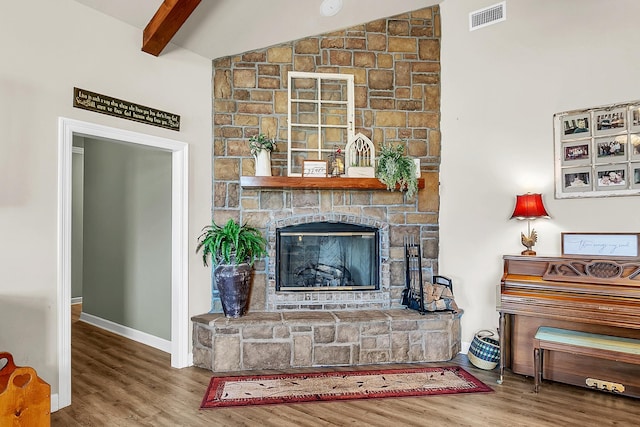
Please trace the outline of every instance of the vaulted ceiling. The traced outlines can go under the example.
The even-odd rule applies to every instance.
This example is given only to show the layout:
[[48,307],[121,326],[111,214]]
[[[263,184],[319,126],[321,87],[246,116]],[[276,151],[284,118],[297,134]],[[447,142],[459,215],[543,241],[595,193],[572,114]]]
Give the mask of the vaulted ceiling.
[[[321,16],[320,11],[321,0],[109,0],[75,0],[78,2],[140,29],[140,47],[145,51],[155,55],[169,53],[174,45],[184,48],[204,57],[212,59],[244,52],[308,36],[336,30],[440,3],[443,0],[343,0],[342,9],[334,16]],[[143,37],[145,27],[147,32]]]

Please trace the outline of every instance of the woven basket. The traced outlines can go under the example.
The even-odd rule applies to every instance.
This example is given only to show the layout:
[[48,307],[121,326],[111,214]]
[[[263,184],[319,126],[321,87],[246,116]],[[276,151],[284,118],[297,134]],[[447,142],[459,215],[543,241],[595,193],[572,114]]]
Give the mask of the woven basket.
[[468,359],[473,365],[481,369],[490,370],[494,369],[497,365],[500,359],[500,354],[499,339],[493,338],[496,334],[492,331],[488,330],[479,330],[475,335],[468,352]]

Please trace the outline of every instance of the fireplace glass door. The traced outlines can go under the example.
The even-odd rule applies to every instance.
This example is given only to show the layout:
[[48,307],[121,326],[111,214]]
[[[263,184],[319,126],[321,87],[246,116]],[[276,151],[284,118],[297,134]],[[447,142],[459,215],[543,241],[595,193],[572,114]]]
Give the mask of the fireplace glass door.
[[316,222],[281,228],[277,231],[276,258],[277,265],[276,274],[276,291],[333,291],[374,290],[379,288],[379,238],[377,229],[353,224],[321,222]]

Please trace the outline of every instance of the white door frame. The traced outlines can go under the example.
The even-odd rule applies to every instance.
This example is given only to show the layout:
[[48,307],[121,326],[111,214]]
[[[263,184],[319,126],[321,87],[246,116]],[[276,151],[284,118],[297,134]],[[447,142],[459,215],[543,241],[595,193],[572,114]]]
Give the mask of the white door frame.
[[183,142],[61,117],[58,121],[59,132],[58,137],[58,273],[57,277],[58,295],[57,302],[58,324],[58,375],[59,383],[57,400],[52,395],[52,411],[71,405],[71,236],[72,148],[74,135],[107,139],[126,143],[142,145],[170,151],[172,158],[171,260],[171,367],[182,368],[190,365],[188,298],[188,145]]

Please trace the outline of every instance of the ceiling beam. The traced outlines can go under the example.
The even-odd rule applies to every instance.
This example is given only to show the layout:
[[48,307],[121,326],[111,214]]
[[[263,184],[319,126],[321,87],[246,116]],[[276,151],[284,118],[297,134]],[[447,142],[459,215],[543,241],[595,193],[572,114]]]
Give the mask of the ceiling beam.
[[166,46],[202,0],[164,0],[153,17],[143,31],[143,38],[142,51],[158,57]]

